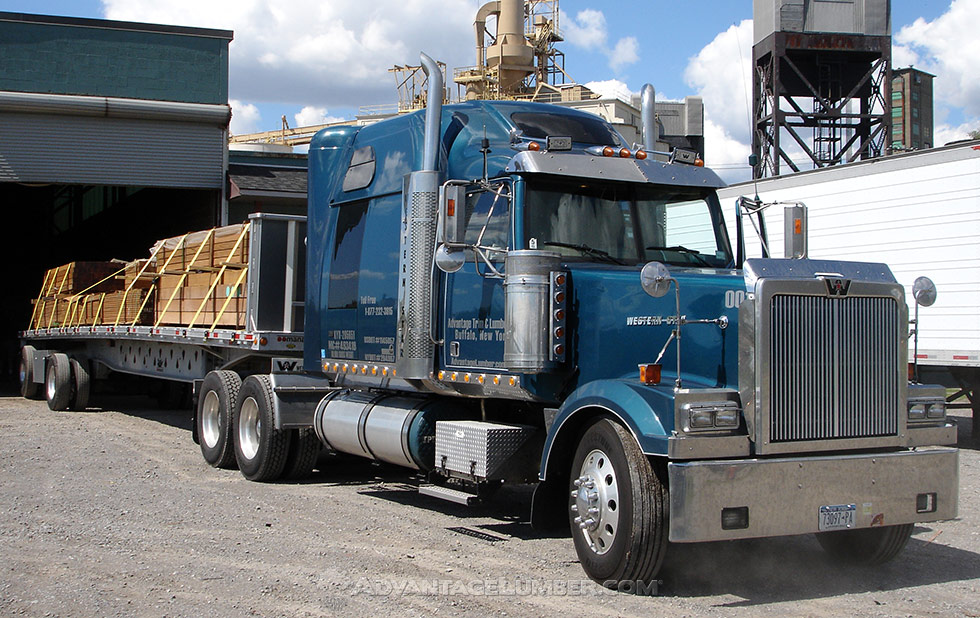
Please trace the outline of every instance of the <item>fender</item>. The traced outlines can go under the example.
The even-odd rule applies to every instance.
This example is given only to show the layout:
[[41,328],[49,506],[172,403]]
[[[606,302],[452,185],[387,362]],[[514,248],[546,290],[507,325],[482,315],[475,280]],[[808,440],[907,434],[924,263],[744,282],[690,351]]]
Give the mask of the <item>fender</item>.
[[545,482],[552,450],[560,439],[564,440],[569,432],[574,432],[587,409],[600,409],[618,418],[630,431],[644,454],[666,456],[668,446],[668,438],[674,428],[674,400],[672,388],[665,386],[648,386],[632,380],[596,380],[576,389],[562,404],[550,428],[543,448],[539,479]]

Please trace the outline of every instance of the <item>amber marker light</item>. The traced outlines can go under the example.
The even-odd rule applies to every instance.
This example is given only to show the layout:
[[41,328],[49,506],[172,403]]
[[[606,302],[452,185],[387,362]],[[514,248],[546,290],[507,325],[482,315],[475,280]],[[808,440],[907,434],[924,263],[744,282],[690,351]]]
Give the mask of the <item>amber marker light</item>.
[[640,364],[639,366],[640,381],[645,384],[650,384],[652,385],[659,384],[661,380],[661,375],[662,365],[650,363],[651,364]]
[[527,148],[530,151],[539,151],[541,147],[539,143],[537,142],[529,142]]
[[704,160],[700,158],[696,158],[694,162],[694,165],[698,167],[703,167],[706,165],[705,164]]
[[635,154],[635,158],[638,160],[645,160],[648,156],[646,152],[642,150],[637,150]]
[[619,152],[619,156],[622,158],[629,158],[633,155],[632,154],[630,150],[625,148],[621,148]]
[[615,150],[611,147],[607,146],[602,149],[602,155],[606,157],[610,157],[614,156],[615,152]]

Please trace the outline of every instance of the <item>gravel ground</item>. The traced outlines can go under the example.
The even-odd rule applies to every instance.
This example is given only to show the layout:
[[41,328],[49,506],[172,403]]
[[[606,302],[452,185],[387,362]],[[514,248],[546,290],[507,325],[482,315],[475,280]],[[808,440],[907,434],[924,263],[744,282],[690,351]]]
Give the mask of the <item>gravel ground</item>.
[[418,495],[414,475],[368,462],[325,458],[311,480],[298,483],[259,484],[246,482],[237,471],[209,469],[191,440],[188,413],[157,410],[148,398],[105,399],[97,411],[54,413],[42,403],[9,395],[0,398],[0,613],[39,616],[316,616],[323,615],[622,616],[671,614],[681,616],[797,615],[802,616],[980,616],[980,453],[970,440],[968,419],[961,416],[960,519],[917,527],[913,538],[898,560],[877,569],[840,566],[827,559],[812,536],[670,546],[658,596],[639,596],[609,592],[586,580],[568,536],[536,534],[527,523],[530,490],[504,488],[489,505],[467,508]]

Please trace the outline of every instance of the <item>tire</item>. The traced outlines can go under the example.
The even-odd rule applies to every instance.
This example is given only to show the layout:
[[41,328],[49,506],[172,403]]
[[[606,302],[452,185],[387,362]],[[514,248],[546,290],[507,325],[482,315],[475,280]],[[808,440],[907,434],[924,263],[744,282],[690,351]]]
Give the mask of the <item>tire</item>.
[[33,366],[37,353],[36,349],[32,346],[24,345],[21,352],[19,371],[20,388],[20,392],[23,397],[29,399],[40,399],[42,395],[41,391],[42,385],[34,381],[34,375]]
[[235,454],[239,469],[248,480],[262,482],[277,480],[283,473],[289,449],[290,432],[274,428],[273,399],[274,395],[270,377],[265,375],[250,376],[242,383],[233,423],[234,433]]
[[875,565],[887,562],[896,557],[906,545],[913,531],[913,523],[899,525],[818,533],[816,536],[819,543],[828,554],[834,558],[851,564],[864,565]]
[[290,445],[285,464],[282,478],[289,480],[300,480],[309,477],[313,470],[322,449],[322,444],[313,429],[294,429],[289,431],[292,435],[290,439]]
[[82,411],[87,408],[90,400],[91,386],[91,379],[88,360],[83,360],[71,359],[70,362],[72,378],[72,395],[69,404],[69,410]]
[[54,353],[49,357],[46,370],[45,393],[49,409],[56,411],[63,411],[68,409],[72,396],[73,387],[71,375],[71,368],[69,358],[63,353]]
[[587,575],[604,586],[624,591],[639,590],[652,583],[662,564],[668,539],[668,497],[665,469],[658,475],[627,429],[610,418],[602,417],[587,427],[583,433],[573,458],[569,482],[570,498],[568,515],[576,552]]
[[202,383],[195,419],[197,433],[203,457],[207,463],[216,468],[232,468],[235,464],[235,457],[232,419],[238,403],[238,398],[242,383],[240,376],[232,371],[221,370],[208,373]]

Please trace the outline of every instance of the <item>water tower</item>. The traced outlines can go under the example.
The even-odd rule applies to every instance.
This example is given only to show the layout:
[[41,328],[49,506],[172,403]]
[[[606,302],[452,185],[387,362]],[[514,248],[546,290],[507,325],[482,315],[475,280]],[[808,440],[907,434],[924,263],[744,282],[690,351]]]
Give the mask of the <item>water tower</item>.
[[754,178],[776,176],[785,171],[784,165],[793,171],[801,171],[800,160],[809,158],[815,168],[885,155],[890,142],[891,32],[890,0],[754,0],[754,105],[753,155],[757,158],[753,168]]

